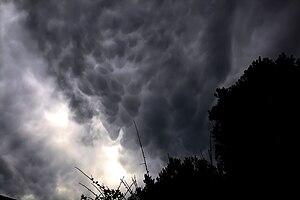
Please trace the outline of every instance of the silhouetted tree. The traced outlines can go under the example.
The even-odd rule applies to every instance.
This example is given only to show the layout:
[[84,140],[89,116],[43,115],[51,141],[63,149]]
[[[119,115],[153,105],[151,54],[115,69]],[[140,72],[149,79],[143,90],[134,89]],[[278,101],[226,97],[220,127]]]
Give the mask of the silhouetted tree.
[[296,175],[299,169],[297,164],[299,144],[298,136],[300,133],[299,123],[300,105],[300,62],[291,56],[289,57],[282,53],[275,62],[267,58],[255,60],[235,84],[228,88],[221,88],[217,89],[215,95],[218,99],[217,103],[209,112],[209,119],[215,123],[211,132],[215,143],[215,153],[218,166],[224,173],[227,182],[240,187],[247,187],[251,191],[266,188],[272,186],[280,189],[296,180]]
[[154,180],[149,176],[145,174],[145,186],[143,189],[137,190],[137,194],[138,198],[142,200],[164,199],[170,199],[174,200],[179,199],[200,199],[204,197],[215,197],[219,194],[215,192],[218,191],[221,181],[221,176],[218,172],[217,169],[204,159],[200,159],[196,157],[188,157],[182,160],[175,158],[169,158],[169,161],[166,167],[160,172],[158,177]]

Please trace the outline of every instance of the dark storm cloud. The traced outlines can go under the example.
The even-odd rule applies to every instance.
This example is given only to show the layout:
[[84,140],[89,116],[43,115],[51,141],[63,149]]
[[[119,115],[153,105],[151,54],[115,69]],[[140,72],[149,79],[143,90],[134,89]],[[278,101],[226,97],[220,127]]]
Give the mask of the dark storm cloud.
[[[77,114],[78,120],[83,122],[102,112],[106,119],[104,123],[109,129],[113,138],[117,137],[118,128],[131,126],[134,118],[138,121],[146,144],[151,144],[149,151],[155,150],[163,154],[167,152],[174,154],[170,141],[175,140],[180,143],[192,153],[197,153],[206,148],[207,140],[207,125],[202,122],[206,120],[207,110],[211,103],[213,90],[226,76],[230,68],[230,32],[234,3],[212,3],[208,1],[155,1],[151,2],[141,1],[75,1],[58,3],[54,1],[23,1],[23,5],[29,13],[27,25],[52,64],[51,70],[56,73],[63,89],[70,98],[70,104]],[[124,141],[136,139],[131,131],[125,131]],[[125,147],[129,148],[123,141]]]
[[232,62],[233,71],[237,71],[237,75],[241,75],[242,71],[250,64],[252,60],[257,59],[258,55],[271,57],[274,58],[278,56],[281,52],[285,52],[288,54],[292,54],[298,57],[300,56],[299,46],[300,44],[299,37],[296,36],[299,31],[299,13],[300,2],[295,0],[283,1],[276,1],[266,0],[264,1],[243,1],[239,2],[235,15],[233,23],[232,38],[233,38],[232,49],[233,49]]
[[297,32],[299,20],[298,1],[227,1],[173,1],[169,0],[145,1],[132,0],[116,1],[94,0],[54,1],[36,1],[24,0],[19,2],[19,7],[28,12],[27,25],[32,35],[39,43],[39,47],[48,60],[50,73],[56,76],[61,89],[70,99],[70,105],[76,114],[76,119],[84,124],[94,116],[100,115],[104,117],[103,122],[111,134],[111,138],[116,138],[121,127],[124,131],[122,145],[128,149],[137,149],[135,134],[132,125],[132,118],[137,121],[147,151],[151,158],[164,157],[168,153],[173,156],[182,156],[188,154],[197,154],[206,149],[208,145],[209,125],[207,118],[207,111],[213,103],[213,94],[216,87],[231,79],[231,73],[235,73],[237,67],[244,68],[259,55],[275,56],[282,51],[299,54]]

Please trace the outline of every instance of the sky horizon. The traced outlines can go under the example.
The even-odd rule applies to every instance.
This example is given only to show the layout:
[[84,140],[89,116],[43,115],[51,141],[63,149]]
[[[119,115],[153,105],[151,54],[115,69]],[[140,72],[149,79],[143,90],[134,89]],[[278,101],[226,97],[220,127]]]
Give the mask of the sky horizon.
[[300,58],[299,22],[300,18],[300,1],[292,0],[286,1],[256,0],[252,1],[194,0],[189,1],[171,0],[155,0],[151,1],[135,0],[47,0],[1,0],[0,5],[0,194],[23,200],[48,199],[62,200],[75,199],[86,191],[77,182],[87,183],[87,179],[73,167],[78,167],[101,182],[111,187],[117,187],[123,175],[129,182],[134,175],[141,186],[145,169],[133,121],[137,123],[147,160],[150,173],[154,178],[166,163],[168,156],[180,157],[207,154],[211,124],[208,119],[208,111],[214,104],[215,99],[213,95],[216,88],[231,85],[258,56],[275,59],[282,52]]

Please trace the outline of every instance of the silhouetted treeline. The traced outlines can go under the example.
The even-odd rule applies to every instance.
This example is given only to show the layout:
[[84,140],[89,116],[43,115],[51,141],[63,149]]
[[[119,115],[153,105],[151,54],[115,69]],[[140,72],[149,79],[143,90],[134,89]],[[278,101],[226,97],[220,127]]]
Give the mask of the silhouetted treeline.
[[204,158],[189,157],[182,160],[175,158],[170,158],[168,163],[155,180],[148,175],[144,178],[145,187],[137,189],[129,199],[151,200],[158,199],[194,199],[239,197],[244,199],[250,196],[263,197],[261,194],[267,195],[271,198],[278,194],[296,194],[299,174],[298,155],[300,127],[300,61],[292,56],[288,57],[283,53],[274,61],[268,58],[260,59],[253,62],[236,83],[228,88],[217,88],[215,95],[218,101],[209,112],[209,118],[214,124],[211,132],[214,145],[213,151],[218,166],[214,166]]
[[214,190],[218,190],[219,185],[221,182],[221,174],[218,173],[217,168],[212,165],[205,159],[200,159],[196,157],[189,157],[182,160],[175,158],[169,158],[169,161],[166,167],[160,172],[158,177],[154,180],[146,174],[144,179],[145,185],[144,189],[139,189],[135,192],[139,198],[144,200],[163,199],[193,199],[202,197],[207,196],[216,197],[216,193],[214,193]]

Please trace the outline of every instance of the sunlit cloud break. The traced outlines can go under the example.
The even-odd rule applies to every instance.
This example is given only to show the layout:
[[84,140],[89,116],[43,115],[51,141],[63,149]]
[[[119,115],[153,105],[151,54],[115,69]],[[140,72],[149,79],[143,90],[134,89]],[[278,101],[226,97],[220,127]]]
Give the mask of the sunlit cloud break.
[[[28,199],[71,199],[80,196],[78,183],[82,178],[73,167],[78,166],[104,181],[108,185],[114,187],[119,183],[119,179],[123,176],[130,178],[130,176],[118,161],[119,152],[122,148],[119,140],[112,141],[109,136],[100,119],[93,118],[89,124],[82,125],[73,120],[74,113],[68,107],[68,101],[58,89],[54,78],[47,74],[47,63],[36,47],[36,43],[31,37],[24,26],[24,21],[26,17],[26,13],[18,11],[12,2],[5,4],[1,2],[1,60],[0,79],[1,123],[0,170],[0,192],[23,200]],[[87,132],[101,136],[100,140],[89,146],[84,145],[81,141]]]

